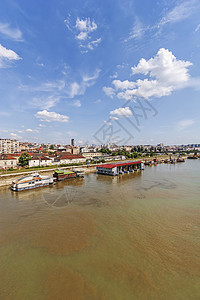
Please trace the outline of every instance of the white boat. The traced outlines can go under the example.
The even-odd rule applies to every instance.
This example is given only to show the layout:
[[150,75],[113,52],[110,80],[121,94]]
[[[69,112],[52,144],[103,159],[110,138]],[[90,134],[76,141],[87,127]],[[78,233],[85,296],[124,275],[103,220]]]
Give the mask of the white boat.
[[37,173],[34,173],[26,176],[24,176],[17,180],[12,182],[11,189],[14,191],[20,191],[30,189],[32,189],[45,186],[52,184],[53,184],[53,177],[44,176]]

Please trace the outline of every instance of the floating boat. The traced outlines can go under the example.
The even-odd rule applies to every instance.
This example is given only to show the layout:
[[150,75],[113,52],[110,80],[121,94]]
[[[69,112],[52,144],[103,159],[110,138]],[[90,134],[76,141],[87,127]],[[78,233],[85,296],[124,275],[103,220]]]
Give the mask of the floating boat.
[[37,188],[53,184],[53,178],[51,177],[41,175],[37,173],[34,173],[29,175],[21,177],[21,178],[16,180],[12,182],[11,189],[14,191],[20,191],[24,190]]
[[185,162],[185,159],[180,157],[177,159],[177,162]]
[[171,165],[172,164],[174,164],[178,161],[175,159],[176,158],[170,160]]
[[63,170],[59,169],[54,172],[53,177],[54,181],[60,181],[68,179],[84,177],[85,172],[84,171],[83,169],[69,170]]
[[68,179],[70,179],[78,177],[76,172],[72,171],[60,170],[56,170],[53,175],[54,181],[60,181]]
[[79,178],[82,177],[80,178],[84,177],[85,173],[85,170],[81,168],[76,169],[78,168],[72,170],[75,172],[76,172],[78,178],[79,176]]
[[165,158],[164,163],[170,163],[170,159],[166,159]]

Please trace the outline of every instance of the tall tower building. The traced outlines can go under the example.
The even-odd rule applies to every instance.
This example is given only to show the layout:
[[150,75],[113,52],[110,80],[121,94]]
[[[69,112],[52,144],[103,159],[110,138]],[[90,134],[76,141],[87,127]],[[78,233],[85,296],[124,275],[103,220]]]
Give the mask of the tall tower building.
[[71,139],[71,146],[73,146],[74,148],[75,144],[74,139]]

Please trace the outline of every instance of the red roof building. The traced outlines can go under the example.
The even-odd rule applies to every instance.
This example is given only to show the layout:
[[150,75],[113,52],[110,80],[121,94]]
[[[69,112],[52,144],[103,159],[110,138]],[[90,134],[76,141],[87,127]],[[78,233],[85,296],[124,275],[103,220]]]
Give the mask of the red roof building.
[[99,174],[112,175],[117,175],[130,172],[133,172],[137,170],[143,170],[144,168],[144,163],[141,161],[128,161],[130,162],[118,163],[104,164],[97,166],[97,170]]

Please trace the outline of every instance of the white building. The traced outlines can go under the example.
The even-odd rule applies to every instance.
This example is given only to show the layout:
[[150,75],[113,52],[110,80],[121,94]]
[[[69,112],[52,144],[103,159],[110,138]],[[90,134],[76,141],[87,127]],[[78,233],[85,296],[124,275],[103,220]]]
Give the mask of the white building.
[[40,161],[39,158],[31,158],[33,159],[29,160],[28,165],[30,168],[33,167],[39,166],[40,165]]
[[0,154],[11,154],[16,153],[20,151],[19,145],[19,141],[15,140],[5,139],[0,139]]
[[98,152],[82,152],[81,155],[87,159],[94,159],[92,158],[97,157],[102,156],[107,154],[103,154]]
[[2,155],[4,156],[0,156],[0,169],[4,169],[15,168],[17,167],[17,160],[16,158],[7,156],[8,155]]
[[61,164],[66,164],[77,163],[81,163],[86,162],[86,158],[81,155],[70,154],[68,155],[69,154],[66,154],[62,155],[55,160],[58,160],[58,163]]
[[54,164],[53,161],[54,160],[48,157],[44,156],[45,157],[33,157],[29,162],[29,167],[44,166],[50,166]]

